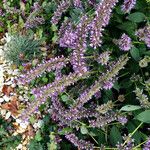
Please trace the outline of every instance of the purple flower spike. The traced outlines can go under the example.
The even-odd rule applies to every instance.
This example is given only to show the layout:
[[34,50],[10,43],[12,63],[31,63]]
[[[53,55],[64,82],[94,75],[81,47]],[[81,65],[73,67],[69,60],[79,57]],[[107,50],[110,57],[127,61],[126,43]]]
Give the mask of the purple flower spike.
[[84,149],[85,150],[94,150],[94,145],[88,141],[80,140],[78,138],[75,134],[71,133],[69,135],[68,133],[65,137],[72,143],[77,147],[82,150]]
[[56,23],[57,25],[63,13],[66,12],[69,7],[70,3],[70,1],[68,0],[62,0],[56,11],[55,10],[54,15],[51,20],[51,23],[56,25]]
[[90,46],[94,48],[98,48],[96,47],[101,46],[102,42],[102,32],[104,29],[108,24],[111,16],[112,10],[115,6],[118,1],[119,0],[102,0],[97,6],[95,13],[95,17],[93,21],[91,22],[90,27],[91,27],[90,32]]
[[107,90],[109,89],[110,90],[113,86],[113,82],[112,81],[108,81],[104,83],[103,88]]
[[124,0],[124,2],[122,6],[121,7],[122,11],[126,13],[128,13],[132,10],[130,9],[133,9],[136,3],[136,0]]
[[123,35],[122,33],[121,39],[118,40],[118,44],[120,49],[123,51],[129,51],[130,50],[132,45],[131,42],[131,38],[127,35],[124,33]]
[[143,150],[150,150],[150,137],[144,145]]
[[150,48],[150,25],[146,26],[144,28],[140,29],[136,32],[136,35],[139,37],[140,41],[144,41],[148,48]]

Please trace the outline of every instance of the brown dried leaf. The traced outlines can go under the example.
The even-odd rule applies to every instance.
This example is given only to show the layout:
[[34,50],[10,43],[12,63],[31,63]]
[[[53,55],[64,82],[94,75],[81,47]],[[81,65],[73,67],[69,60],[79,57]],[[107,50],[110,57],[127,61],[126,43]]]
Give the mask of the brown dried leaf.
[[3,94],[9,96],[12,91],[13,93],[13,88],[10,86],[4,85],[2,89]]
[[18,113],[18,108],[19,102],[17,101],[17,97],[15,96],[11,98],[13,99],[9,102],[1,105],[1,108],[7,110],[9,110],[12,114],[12,115],[16,116],[20,113]]

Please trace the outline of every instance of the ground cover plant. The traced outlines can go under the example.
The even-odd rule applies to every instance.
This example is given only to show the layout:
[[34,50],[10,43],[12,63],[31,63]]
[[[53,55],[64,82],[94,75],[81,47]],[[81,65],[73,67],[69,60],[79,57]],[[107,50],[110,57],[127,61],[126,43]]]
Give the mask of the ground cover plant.
[[[106,150],[110,149],[115,150],[150,150],[150,87],[150,65],[150,4],[149,0],[52,0],[39,0],[35,1],[31,0],[27,1],[3,0],[0,4],[0,30],[2,39],[1,44],[3,47],[3,60],[7,60],[15,68],[20,72],[16,75],[13,75],[13,88],[3,84],[1,93],[6,97],[12,94],[14,96],[11,101],[5,101],[1,100],[1,111],[5,110],[10,112],[12,118],[1,116],[0,149],[4,149],[54,150],[58,149],[67,150],[79,149],[92,150],[97,149]],[[11,144],[12,139],[16,142]],[[9,124],[9,128],[5,127]]]

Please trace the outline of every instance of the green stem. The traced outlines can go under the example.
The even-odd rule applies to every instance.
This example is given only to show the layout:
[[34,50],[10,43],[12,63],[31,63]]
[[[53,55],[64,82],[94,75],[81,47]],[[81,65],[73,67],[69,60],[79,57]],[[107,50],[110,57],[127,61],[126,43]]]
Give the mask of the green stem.
[[129,141],[131,137],[135,134],[138,129],[142,126],[143,122],[141,122],[135,130],[130,134],[129,135],[129,136],[125,142],[124,141],[123,146]]

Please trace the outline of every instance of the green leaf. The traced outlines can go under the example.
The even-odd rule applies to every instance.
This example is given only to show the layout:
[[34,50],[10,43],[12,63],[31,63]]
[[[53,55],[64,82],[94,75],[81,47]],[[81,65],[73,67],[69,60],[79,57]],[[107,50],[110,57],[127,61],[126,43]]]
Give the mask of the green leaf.
[[144,21],[145,17],[146,16],[142,13],[140,12],[137,12],[133,13],[127,16],[127,19],[133,22],[139,23],[140,22]]
[[87,128],[83,125],[83,126],[80,127],[80,132],[83,134],[87,134],[88,132]]
[[57,26],[53,24],[51,27],[52,31],[57,31],[58,29],[58,27]]
[[43,76],[42,80],[45,84],[46,83],[48,82],[48,78],[44,77]]
[[123,106],[120,110],[121,111],[133,111],[143,108],[141,106],[133,105],[125,105],[127,106]]
[[60,130],[58,134],[63,135],[67,134],[68,133],[72,132],[72,129],[68,127],[65,127],[67,128],[63,128],[61,131]]
[[146,123],[150,123],[150,110],[146,110],[136,116],[135,119],[136,119],[142,122]]
[[124,22],[116,27],[118,27],[118,28],[127,32],[129,36],[130,35],[131,35],[135,34],[135,30],[137,27],[138,26],[134,23],[129,21],[125,21],[127,22]]
[[57,33],[56,35],[55,33],[52,39],[52,42],[55,43],[56,43],[56,42],[58,39]]
[[69,99],[67,95],[62,95],[61,97],[62,101],[66,102],[66,101],[70,100]]
[[118,142],[122,143],[122,137],[120,132],[116,126],[114,126],[111,128],[110,135],[110,141],[113,146],[115,146]]
[[139,49],[138,49],[135,47],[133,47],[130,51],[131,56],[137,61],[140,60],[140,56]]
[[35,136],[35,140],[37,141],[41,141],[42,140],[41,133],[42,132],[38,131]]

